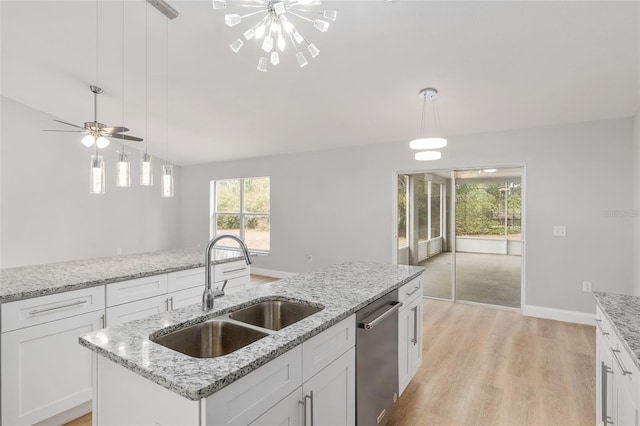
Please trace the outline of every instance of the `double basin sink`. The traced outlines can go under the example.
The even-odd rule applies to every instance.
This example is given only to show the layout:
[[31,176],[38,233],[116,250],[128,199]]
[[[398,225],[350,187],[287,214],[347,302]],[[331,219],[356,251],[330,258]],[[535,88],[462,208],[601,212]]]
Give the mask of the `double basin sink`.
[[282,329],[322,310],[320,307],[311,306],[296,302],[280,300],[268,300],[253,304],[249,306],[232,312],[226,316],[233,322],[226,319],[214,319],[200,323],[151,339],[153,342],[189,356],[200,358],[212,358],[227,355],[277,331]]

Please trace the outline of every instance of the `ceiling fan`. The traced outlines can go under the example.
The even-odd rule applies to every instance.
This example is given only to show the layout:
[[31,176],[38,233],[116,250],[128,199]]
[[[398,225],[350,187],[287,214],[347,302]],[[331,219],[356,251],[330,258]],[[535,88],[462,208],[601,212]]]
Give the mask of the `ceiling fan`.
[[87,135],[81,141],[85,146],[90,147],[95,143],[98,148],[103,148],[109,145],[109,141],[107,138],[139,142],[143,141],[142,138],[121,134],[130,130],[123,126],[111,127],[97,121],[97,95],[103,93],[103,90],[99,87],[91,85],[90,89],[94,95],[94,121],[85,122],[84,126],[80,126],[56,119],[54,121],[82,130],[52,130],[48,129],[43,131],[56,132],[66,132],[83,133]]

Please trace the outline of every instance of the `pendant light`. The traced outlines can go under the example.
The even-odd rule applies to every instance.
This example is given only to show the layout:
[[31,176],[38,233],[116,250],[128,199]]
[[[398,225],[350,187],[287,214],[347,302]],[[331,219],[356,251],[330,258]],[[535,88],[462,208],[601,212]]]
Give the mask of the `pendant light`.
[[146,80],[145,93],[146,105],[145,109],[146,119],[146,123],[145,152],[142,154],[140,164],[140,185],[145,186],[149,186],[153,185],[153,170],[152,159],[148,152],[148,142],[149,138],[148,131],[148,82],[149,78],[148,73],[148,17],[148,3],[145,3],[145,32],[146,30],[145,39],[145,76]]
[[167,19],[166,24],[166,118],[165,122],[166,128],[166,151],[165,162],[162,167],[162,176],[161,189],[162,197],[169,198],[174,197],[174,184],[173,167],[169,162],[169,19]]
[[[108,140],[101,136],[88,135],[83,138],[82,143],[86,146],[90,146],[95,143],[94,155],[90,155],[90,181],[89,190],[90,194],[105,194],[105,172],[103,156],[98,154],[98,149],[108,145]],[[96,86],[99,82],[99,56],[97,52],[99,51],[99,1],[96,0]],[[94,93],[94,113],[96,117],[93,121],[97,121],[97,98]]]
[[446,138],[436,137],[425,137],[424,134],[427,102],[431,103],[433,107],[434,124],[437,126],[439,123],[439,114],[437,108],[436,100],[438,96],[437,90],[433,88],[424,88],[419,93],[419,97],[423,100],[422,115],[420,133],[420,138],[410,141],[410,149],[423,150],[415,154],[415,159],[419,161],[429,161],[436,160],[441,158],[441,152],[435,150],[448,146]]
[[95,154],[90,156],[90,187],[89,189],[91,194],[105,194],[105,172],[104,161],[103,156],[98,154],[98,150],[97,145],[95,149]]
[[[131,183],[130,178],[130,162],[128,156],[125,151],[125,146],[122,142],[122,152],[117,153],[116,172],[116,187],[130,187]],[[125,0],[123,0],[122,3],[122,96],[122,122],[124,128],[125,104],[124,96],[125,86]]]

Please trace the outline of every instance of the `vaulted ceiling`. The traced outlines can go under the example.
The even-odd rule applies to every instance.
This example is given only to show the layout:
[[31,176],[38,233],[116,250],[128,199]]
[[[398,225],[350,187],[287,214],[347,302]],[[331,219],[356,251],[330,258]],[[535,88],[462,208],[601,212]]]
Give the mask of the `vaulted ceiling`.
[[530,2],[460,1],[324,1],[325,8],[338,10],[338,17],[325,34],[302,22],[298,25],[303,35],[318,46],[322,53],[302,69],[296,65],[293,53],[285,51],[280,64],[265,74],[255,70],[261,47],[253,41],[235,55],[228,46],[249,27],[244,23],[232,28],[224,26],[224,11],[214,11],[210,1],[168,1],[181,14],[172,22],[142,1],[99,1],[96,27],[96,1],[5,1],[1,2],[2,94],[66,121],[80,124],[93,119],[93,98],[88,86],[97,82],[105,91],[99,98],[98,120],[110,125],[125,124],[133,134],[148,139],[149,151],[162,157],[166,150],[167,36],[168,27],[169,144],[171,161],[181,165],[388,142],[405,143],[419,133],[421,102],[416,94],[425,86],[439,89],[440,132],[448,136],[631,116],[638,111],[640,87],[640,3],[607,1]]

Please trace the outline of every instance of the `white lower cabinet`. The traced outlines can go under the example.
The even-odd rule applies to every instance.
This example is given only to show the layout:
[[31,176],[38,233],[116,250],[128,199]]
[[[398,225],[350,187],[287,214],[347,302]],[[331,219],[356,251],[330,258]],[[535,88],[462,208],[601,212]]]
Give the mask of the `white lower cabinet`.
[[[190,401],[102,357],[98,361],[98,385],[95,392],[95,425],[150,425],[175,424],[199,426],[242,425],[351,425],[355,425],[355,347],[346,336],[355,336],[355,316],[351,316],[245,376],[207,398],[200,401]],[[320,351],[325,354],[334,353],[334,357],[330,359],[323,355],[323,361],[316,360],[306,365],[304,360],[314,359],[310,356],[304,357],[305,347]],[[326,335],[341,337],[327,341]],[[304,371],[314,371],[313,376],[306,376]],[[336,348],[345,348],[342,352],[336,354]]]
[[103,327],[104,307],[103,309],[8,332],[2,334],[2,425],[31,425],[91,401],[96,355],[78,344],[78,337]]
[[143,318],[163,312],[167,312],[169,305],[169,300],[167,295],[163,295],[159,296],[153,297],[106,308],[107,327],[111,327],[118,324]]
[[596,335],[596,421],[599,426],[615,425],[620,426],[639,426],[638,414],[640,379],[640,372],[634,364],[611,326],[598,307],[596,315],[597,326]]
[[423,309],[422,286],[422,277],[419,277],[406,284],[399,289],[399,300],[404,304],[399,311],[399,327],[398,334],[399,344],[398,349],[399,353],[398,362],[399,384],[399,392],[402,394],[418,370],[422,362],[422,325]]

